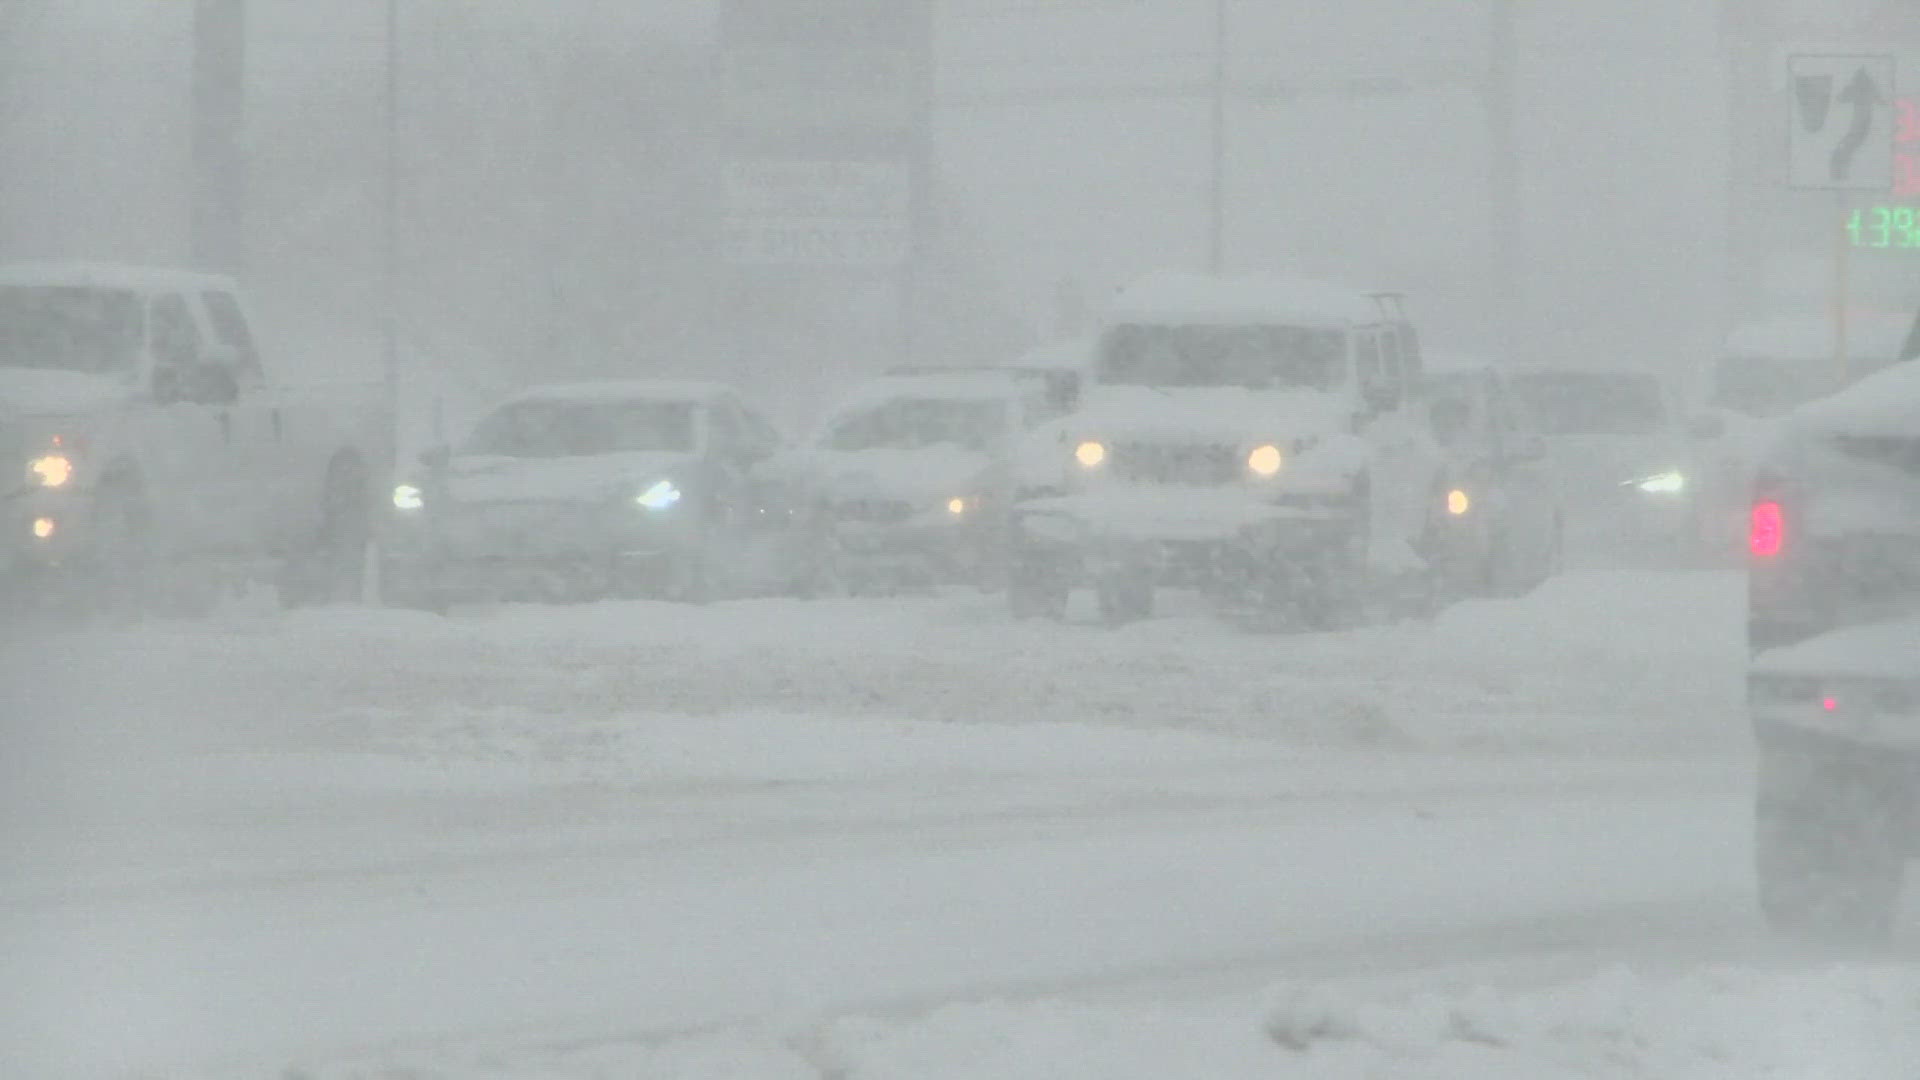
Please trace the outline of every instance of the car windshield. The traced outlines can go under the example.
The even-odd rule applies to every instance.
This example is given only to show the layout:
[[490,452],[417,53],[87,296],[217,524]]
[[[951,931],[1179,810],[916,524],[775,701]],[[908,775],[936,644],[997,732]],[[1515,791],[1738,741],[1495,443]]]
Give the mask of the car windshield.
[[1116,328],[1107,336],[1100,353],[1100,380],[1106,384],[1172,387],[1229,387],[1329,390],[1342,384],[1347,366],[1346,334],[1340,330],[1279,326],[1157,326],[1131,325]]
[[1546,435],[1644,435],[1659,432],[1667,423],[1667,412],[1659,380],[1653,376],[1633,373],[1582,372],[1524,373],[1513,378],[1514,388]]
[[129,291],[70,286],[0,286],[0,367],[52,369],[103,375],[133,369],[143,338],[142,308],[138,296]]
[[695,404],[684,401],[630,401],[584,402],[530,400],[514,403],[494,412],[478,426],[464,448],[467,453],[532,458],[552,458],[653,451],[689,452],[695,448]]
[[839,451],[861,451],[879,449],[917,449],[941,445],[952,445],[975,451],[987,451],[1001,438],[1005,431],[1007,403],[990,399],[900,398],[844,415],[831,425],[824,440],[827,449]]

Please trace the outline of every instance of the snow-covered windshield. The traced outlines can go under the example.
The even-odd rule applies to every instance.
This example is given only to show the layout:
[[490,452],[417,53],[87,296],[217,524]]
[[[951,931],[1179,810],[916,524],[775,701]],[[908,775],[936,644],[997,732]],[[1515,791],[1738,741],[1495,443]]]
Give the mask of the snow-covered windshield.
[[1099,379],[1106,384],[1175,387],[1228,387],[1330,390],[1342,384],[1347,368],[1346,334],[1338,330],[1281,326],[1187,326],[1125,325],[1113,329],[1103,341],[1099,359]]
[[847,413],[833,423],[824,437],[825,448],[838,451],[861,451],[877,449],[918,449],[947,444],[975,451],[987,451],[1003,437],[1007,420],[1007,402],[993,399],[899,398],[868,408]]
[[0,367],[52,369],[97,374],[132,370],[143,339],[143,313],[139,297],[130,291],[71,286],[0,286]]
[[479,424],[465,446],[466,453],[536,458],[552,458],[649,451],[688,452],[696,448],[695,404],[687,401],[637,401],[579,402],[533,400],[513,403],[496,411]]
[[1648,435],[1664,430],[1669,420],[1662,388],[1656,377],[1635,373],[1579,372],[1538,372],[1516,375],[1512,381],[1513,387],[1547,435]]

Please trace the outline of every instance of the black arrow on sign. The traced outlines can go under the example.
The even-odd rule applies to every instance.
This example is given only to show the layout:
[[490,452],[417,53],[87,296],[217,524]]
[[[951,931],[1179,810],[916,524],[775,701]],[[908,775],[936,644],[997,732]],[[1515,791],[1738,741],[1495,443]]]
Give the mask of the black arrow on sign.
[[1884,100],[1874,79],[1862,67],[1838,97],[1839,102],[1853,105],[1854,112],[1850,128],[1834,149],[1830,163],[1831,176],[1836,180],[1847,180],[1852,165],[1872,129],[1875,112]]

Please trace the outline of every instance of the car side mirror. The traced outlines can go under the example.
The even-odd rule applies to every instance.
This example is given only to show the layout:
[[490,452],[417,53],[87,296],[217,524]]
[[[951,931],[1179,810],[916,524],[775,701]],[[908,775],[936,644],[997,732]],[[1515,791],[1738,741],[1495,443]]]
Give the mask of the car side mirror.
[[1704,413],[1694,416],[1688,427],[1689,436],[1696,441],[1717,441],[1727,434],[1727,425],[1724,417],[1716,413]]

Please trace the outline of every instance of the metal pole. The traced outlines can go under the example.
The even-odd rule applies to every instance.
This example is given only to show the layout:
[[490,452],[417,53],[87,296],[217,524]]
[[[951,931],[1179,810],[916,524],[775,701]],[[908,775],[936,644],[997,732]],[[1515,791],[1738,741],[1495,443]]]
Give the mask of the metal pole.
[[1226,189],[1226,123],[1230,0],[1215,0],[1213,66],[1211,85],[1211,144],[1208,267],[1216,275],[1223,272],[1225,267]]
[[1836,385],[1844,387],[1848,382],[1850,365],[1849,318],[1851,283],[1851,237],[1846,225],[1852,201],[1847,190],[1837,190],[1835,196],[1834,241],[1835,245],[1832,308],[1832,321]]
[[399,443],[399,330],[397,228],[398,182],[397,172],[399,87],[398,82],[398,0],[386,0],[385,66],[383,264],[385,284],[383,342],[383,365],[390,426],[391,449],[396,455]]
[[192,98],[192,161],[191,240],[194,263],[203,268],[236,273],[244,262],[245,165],[242,132],[245,108],[246,0],[196,0],[193,19]]
[[1489,143],[1489,267],[1494,329],[1502,359],[1511,363],[1519,357],[1522,327],[1530,322],[1521,294],[1519,241],[1522,197],[1520,193],[1515,101],[1517,39],[1515,0],[1490,0],[1488,85],[1485,95]]

